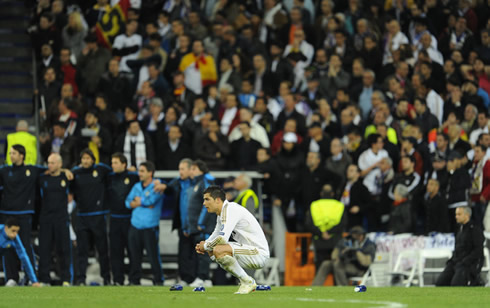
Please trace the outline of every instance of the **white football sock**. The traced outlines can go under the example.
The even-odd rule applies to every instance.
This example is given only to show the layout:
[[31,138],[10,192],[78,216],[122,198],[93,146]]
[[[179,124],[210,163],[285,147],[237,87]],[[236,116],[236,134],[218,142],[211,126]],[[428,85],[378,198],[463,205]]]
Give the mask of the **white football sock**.
[[251,278],[238,263],[236,259],[233,257],[229,255],[225,255],[225,256],[216,259],[216,262],[224,269],[240,280],[248,283],[252,280]]

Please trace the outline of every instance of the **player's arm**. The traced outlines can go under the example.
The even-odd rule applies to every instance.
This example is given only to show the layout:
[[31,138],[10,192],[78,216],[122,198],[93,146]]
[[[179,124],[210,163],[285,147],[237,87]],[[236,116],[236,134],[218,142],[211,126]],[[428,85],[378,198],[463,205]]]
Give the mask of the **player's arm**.
[[[147,197],[144,193],[143,196],[141,198],[141,206],[145,207],[149,207],[153,206],[163,198],[162,194],[158,192],[154,192],[152,187],[147,188],[152,190],[151,191],[149,195]],[[150,186],[152,185],[154,184],[150,184]]]
[[[239,220],[239,216],[226,209],[227,213],[225,214],[227,218],[226,222],[221,224],[220,230],[218,230],[218,235],[214,238],[209,238],[205,242],[204,249],[211,252],[216,245],[227,244],[232,232],[237,224]],[[213,234],[214,236],[214,231]]]
[[139,206],[137,201],[135,199],[137,196],[137,190],[138,192],[137,183],[136,186],[135,184],[126,198],[125,202],[125,206],[129,209],[131,209],[135,208]]
[[19,236],[16,236],[14,243],[15,249],[18,256],[21,261],[26,273],[33,284],[38,282],[34,269],[29,258],[21,241]]

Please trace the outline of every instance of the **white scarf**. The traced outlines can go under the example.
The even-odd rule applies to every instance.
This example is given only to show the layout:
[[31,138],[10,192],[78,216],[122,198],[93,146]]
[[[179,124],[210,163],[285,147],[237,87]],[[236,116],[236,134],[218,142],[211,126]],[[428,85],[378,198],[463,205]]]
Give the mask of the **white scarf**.
[[472,179],[472,185],[470,190],[470,194],[472,195],[476,195],[481,193],[482,192],[483,184],[483,170],[487,160],[487,157],[485,157],[479,161],[476,165],[474,165],[471,173]]
[[[144,135],[141,129],[136,137],[135,153],[136,159],[136,166],[134,167],[138,167],[140,163],[144,162],[147,160],[146,153],[146,145]],[[128,132],[125,136],[124,147],[124,154],[128,161],[129,163],[131,160],[131,140],[134,138]]]

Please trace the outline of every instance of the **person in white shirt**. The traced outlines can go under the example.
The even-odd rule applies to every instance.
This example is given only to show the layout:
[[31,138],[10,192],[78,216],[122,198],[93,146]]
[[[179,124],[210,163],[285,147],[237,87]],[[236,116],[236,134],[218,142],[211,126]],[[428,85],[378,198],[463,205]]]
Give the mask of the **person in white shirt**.
[[407,37],[404,33],[400,31],[400,26],[397,20],[393,19],[388,25],[388,31],[386,39],[382,64],[385,65],[393,62],[393,56],[392,52],[398,50],[401,45],[410,43]]
[[117,36],[116,37],[112,46],[113,50],[113,56],[121,56],[120,67],[120,72],[131,72],[131,69],[127,65],[127,60],[134,60],[138,58],[139,52],[142,46],[143,41],[142,36],[136,33],[138,26],[138,20],[130,20],[126,25],[126,32]]
[[203,192],[204,200],[204,205],[209,213],[213,213],[217,214],[217,220],[215,230],[208,239],[197,244],[195,248],[197,253],[202,254],[208,253],[212,260],[214,260],[225,270],[240,280],[240,287],[235,294],[248,294],[254,291],[257,285],[254,279],[246,273],[243,268],[254,269],[260,269],[265,265],[270,256],[268,243],[263,232],[262,228],[254,216],[245,208],[236,203],[227,201],[225,192],[219,186],[210,186]]
[[375,133],[368,136],[367,141],[370,148],[364,151],[360,156],[358,161],[358,165],[361,170],[361,174],[364,178],[363,182],[366,187],[370,187],[374,182],[377,172],[373,172],[379,168],[381,161],[389,156],[387,151],[383,149],[384,144],[383,139],[379,134]]

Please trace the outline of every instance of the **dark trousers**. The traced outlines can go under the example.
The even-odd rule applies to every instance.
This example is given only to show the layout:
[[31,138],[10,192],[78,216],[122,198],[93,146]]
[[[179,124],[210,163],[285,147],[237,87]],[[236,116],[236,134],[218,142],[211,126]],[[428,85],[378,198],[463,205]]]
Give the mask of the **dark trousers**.
[[104,215],[97,215],[93,216],[78,216],[76,234],[77,234],[78,262],[78,272],[77,283],[86,283],[86,271],[88,263],[89,245],[91,236],[94,240],[97,251],[100,267],[100,272],[105,284],[110,283],[110,274],[109,265],[108,248],[106,222],[106,219]]
[[131,264],[129,279],[131,284],[139,285],[142,274],[142,268],[143,250],[144,248],[151,265],[153,277],[153,285],[162,285],[164,281],[159,248],[159,227],[143,229],[137,229],[131,226],[129,230],[129,249]]
[[[195,272],[197,277],[203,280],[207,280],[210,279],[210,268],[211,260],[208,254],[207,253],[203,254],[198,254],[194,252],[195,257],[196,255],[195,266]],[[201,235],[203,234],[197,234],[193,236],[194,246],[201,241],[205,240],[205,238]]]
[[467,286],[470,279],[470,270],[462,265],[456,265],[448,265],[444,270],[439,276],[436,282],[436,286]]
[[[130,218],[117,218],[111,217],[110,224],[109,238],[110,246],[110,256],[112,272],[114,282],[123,285],[124,283],[124,260],[126,253],[129,257],[128,238],[129,231],[130,225]],[[130,263],[131,265],[131,258]]]
[[[0,217],[0,222],[5,223],[9,217],[13,217],[18,220],[20,229],[18,234],[25,249],[28,255],[34,270],[36,269],[33,256],[33,251],[31,243],[32,218],[32,214],[16,215],[8,215],[2,214]],[[12,248],[7,250],[3,256],[2,261],[3,263],[6,281],[12,279],[17,282],[19,281],[19,277],[20,261],[14,249]]]
[[68,282],[73,283],[73,269],[71,259],[71,243],[69,233],[69,221],[58,221],[60,222],[44,223],[40,223],[39,240],[39,281],[41,282],[50,283],[50,273],[53,244],[56,248],[57,258],[60,271],[60,277],[62,282]]
[[194,266],[197,253],[195,251],[195,246],[196,244],[192,235],[185,236],[183,232],[179,229],[178,259],[179,275],[181,279],[188,283],[192,282],[196,276],[195,266]]

